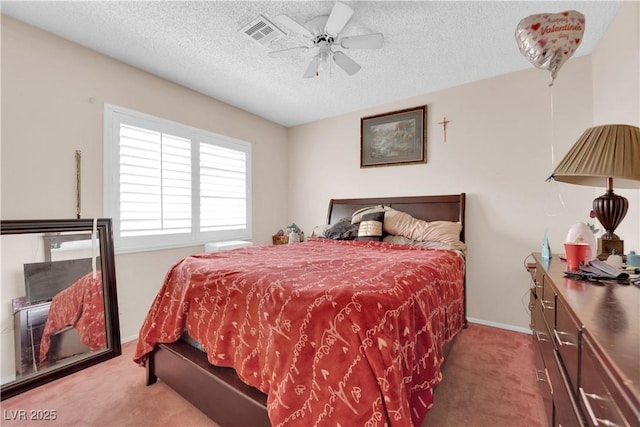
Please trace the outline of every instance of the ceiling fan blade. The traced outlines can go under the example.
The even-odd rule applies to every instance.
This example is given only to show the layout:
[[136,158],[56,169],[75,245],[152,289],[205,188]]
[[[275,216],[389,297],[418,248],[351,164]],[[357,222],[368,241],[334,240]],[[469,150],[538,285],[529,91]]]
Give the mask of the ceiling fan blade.
[[297,54],[301,53],[309,49],[308,47],[304,46],[301,46],[297,47],[290,48],[274,51],[268,52],[269,57],[286,57],[293,56]]
[[287,15],[282,14],[275,17],[274,20],[277,24],[281,24],[283,26],[296,33],[308,38],[313,38],[314,36],[308,29],[291,18]]
[[334,62],[344,70],[348,75],[352,75],[358,72],[362,67],[342,52],[338,51],[333,54],[333,58]]
[[345,4],[337,1],[334,5],[325,25],[325,31],[328,35],[335,36],[342,30],[353,14],[354,10]]
[[318,56],[314,56],[316,57],[313,57],[310,63],[303,76],[303,78],[311,78],[316,76],[318,71],[319,63],[320,65],[320,60]]
[[340,46],[347,49],[374,49],[381,48],[385,39],[381,33],[372,33],[374,34],[359,35],[355,36],[345,37],[340,40]]

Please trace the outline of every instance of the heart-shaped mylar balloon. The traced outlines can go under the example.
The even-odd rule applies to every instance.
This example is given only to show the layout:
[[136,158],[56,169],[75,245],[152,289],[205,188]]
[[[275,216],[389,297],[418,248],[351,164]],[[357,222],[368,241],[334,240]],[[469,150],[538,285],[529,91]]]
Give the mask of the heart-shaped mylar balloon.
[[520,51],[535,67],[551,71],[551,81],[549,86],[552,86],[560,68],[574,53],[580,45],[584,33],[585,23],[584,15],[573,10],[553,14],[547,13],[532,15],[521,20],[516,29],[515,35]]

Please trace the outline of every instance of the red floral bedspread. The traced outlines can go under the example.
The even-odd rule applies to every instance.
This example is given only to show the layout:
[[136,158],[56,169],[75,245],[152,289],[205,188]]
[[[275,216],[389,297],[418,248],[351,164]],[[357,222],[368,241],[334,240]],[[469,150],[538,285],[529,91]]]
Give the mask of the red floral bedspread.
[[97,271],[95,280],[92,273],[87,274],[53,297],[41,341],[40,352],[40,362],[46,360],[50,347],[50,340],[52,335],[69,326],[73,327],[78,331],[81,342],[92,350],[98,350],[106,347],[103,289],[101,272]]
[[140,331],[135,360],[143,365],[156,342],[175,342],[185,330],[203,345],[211,364],[235,368],[240,378],[268,395],[267,405],[271,423],[275,426],[341,425],[345,426],[419,426],[432,400],[432,389],[441,379],[442,346],[460,330],[463,324],[463,259],[453,251],[416,248],[377,242],[312,239],[302,244],[253,247],[224,252],[197,255],[183,259],[169,271]]

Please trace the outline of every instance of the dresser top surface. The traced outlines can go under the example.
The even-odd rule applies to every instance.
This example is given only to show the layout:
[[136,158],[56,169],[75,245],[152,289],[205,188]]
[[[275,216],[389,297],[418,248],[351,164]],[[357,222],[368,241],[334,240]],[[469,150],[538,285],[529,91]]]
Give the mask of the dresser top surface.
[[640,401],[640,288],[632,285],[610,284],[597,284],[592,282],[576,280],[565,277],[566,263],[555,254],[550,260],[543,260],[538,252],[533,255],[538,264],[542,266],[553,283],[561,301],[572,313],[588,337],[594,342],[601,351],[600,355],[612,364]]

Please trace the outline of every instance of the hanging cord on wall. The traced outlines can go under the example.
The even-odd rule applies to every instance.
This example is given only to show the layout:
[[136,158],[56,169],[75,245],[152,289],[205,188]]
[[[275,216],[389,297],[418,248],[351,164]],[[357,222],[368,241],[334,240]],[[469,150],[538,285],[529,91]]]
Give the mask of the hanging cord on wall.
[[81,151],[76,149],[75,153],[76,167],[76,214],[78,220],[81,216]]

